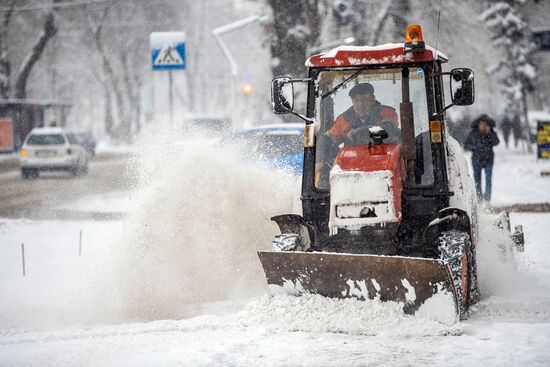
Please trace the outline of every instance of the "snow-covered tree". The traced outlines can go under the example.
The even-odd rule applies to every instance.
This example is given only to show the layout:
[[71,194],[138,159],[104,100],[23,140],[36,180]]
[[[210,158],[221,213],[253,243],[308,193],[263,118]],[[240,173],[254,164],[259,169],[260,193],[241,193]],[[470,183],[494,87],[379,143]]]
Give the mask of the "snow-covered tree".
[[[537,74],[536,69],[532,61],[533,47],[530,41],[528,28],[519,10],[526,2],[525,0],[489,0],[487,9],[479,16],[494,35],[493,44],[503,50],[504,57],[491,67],[489,71],[493,74],[498,73],[501,77],[500,81],[503,87],[502,92],[507,100],[507,111],[504,112],[510,116],[520,116],[523,123],[523,130],[524,138],[527,142],[529,138],[529,128],[527,118],[527,95],[534,90],[534,84]],[[530,153],[532,148],[528,143],[527,148]]]
[[90,67],[96,82],[102,90],[105,131],[113,140],[124,141],[130,141],[132,136],[141,129],[142,121],[141,89],[144,83],[144,78],[148,73],[150,60],[146,57],[149,53],[148,44],[149,35],[163,21],[175,22],[169,7],[165,5],[156,5],[143,0],[131,2],[109,2],[101,5],[93,4],[81,8],[80,17],[84,19],[83,23],[87,26],[88,32],[81,33],[81,38],[84,46],[90,50]]
[[389,0],[382,2],[372,3],[366,0],[303,0],[290,2],[281,0],[268,0],[273,13],[272,43],[271,48],[273,60],[272,70],[274,75],[279,76],[283,75],[300,76],[305,74],[304,60],[309,56],[308,49],[323,49],[323,45],[332,44],[350,36],[354,37],[357,45],[371,45],[378,44],[382,39],[383,32],[388,30],[388,21],[393,21],[393,28],[389,30],[390,38],[395,41],[396,36],[401,39],[406,25],[406,18],[410,10],[410,0]]
[[[405,29],[407,24],[407,17],[410,10],[410,0],[389,0],[382,2],[371,4],[367,1],[363,0],[354,0],[352,10],[353,10],[351,18],[352,30],[353,35],[356,39],[357,44],[362,45],[376,45],[382,42],[383,31],[387,31],[389,41],[395,42],[404,38]],[[388,21],[392,21],[392,26],[388,28]]]
[[[0,97],[5,99],[11,97],[22,99],[27,98],[27,83],[32,70],[42,55],[48,43],[56,34],[57,28],[53,11],[48,11],[45,15],[43,26],[38,36],[35,40],[27,54],[18,66],[14,79],[15,83],[11,84],[12,74],[12,61],[10,55],[9,27],[13,16],[17,10],[16,5],[16,1],[12,0],[8,5],[7,10],[4,10],[2,19],[0,25]],[[59,1],[54,0],[54,3]]]
[[320,0],[298,0],[294,1],[274,0],[267,0],[273,13],[271,50],[272,56],[272,67],[273,75],[278,76],[288,75],[289,76],[301,76],[305,74],[305,68],[304,63],[308,48],[314,45],[319,36],[320,18]]

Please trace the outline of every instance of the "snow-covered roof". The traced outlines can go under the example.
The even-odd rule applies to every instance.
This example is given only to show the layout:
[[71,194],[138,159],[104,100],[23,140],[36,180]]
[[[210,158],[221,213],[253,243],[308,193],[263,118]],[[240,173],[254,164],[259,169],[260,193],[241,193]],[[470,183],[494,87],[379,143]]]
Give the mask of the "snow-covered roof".
[[528,119],[529,125],[535,128],[536,128],[538,121],[550,121],[550,112],[545,111],[533,110],[532,111],[528,111]]
[[538,120],[536,119],[545,120],[550,120],[550,112],[546,111],[534,110],[530,111],[528,111],[528,117],[529,119]]
[[388,64],[412,62],[432,61],[436,58],[444,63],[449,59],[441,52],[436,50],[429,46],[426,46],[426,50],[417,52],[404,52],[404,43],[390,43],[377,46],[341,46],[321,54],[311,56],[306,62],[306,66],[311,67],[340,66],[351,66],[381,64]]
[[280,123],[278,124],[269,124],[256,126],[245,130],[241,130],[240,133],[247,132],[258,132],[271,133],[269,132],[278,133],[283,133],[288,132],[286,133],[294,134],[299,133],[299,134],[303,133],[305,123]]
[[65,132],[65,130],[61,127],[35,127],[37,128],[33,128],[31,132],[33,134],[61,134]]
[[0,99],[0,105],[17,104],[41,105],[46,106],[58,106],[69,107],[73,106],[70,103],[62,101],[56,100],[45,100],[23,99],[17,99],[11,98],[9,99]]

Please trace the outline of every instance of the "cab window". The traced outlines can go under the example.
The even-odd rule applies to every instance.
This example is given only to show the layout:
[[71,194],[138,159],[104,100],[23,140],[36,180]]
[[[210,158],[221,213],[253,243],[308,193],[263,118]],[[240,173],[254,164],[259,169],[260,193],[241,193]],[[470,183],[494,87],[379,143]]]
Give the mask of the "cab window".
[[63,135],[59,134],[37,134],[35,135],[31,135],[28,140],[27,143],[29,145],[63,145],[65,142]]
[[[401,144],[401,127],[399,108],[402,96],[401,84],[402,68],[391,69],[322,71],[318,78],[318,91],[315,116],[319,124],[316,128],[316,161],[315,188],[326,191],[329,187],[329,173],[337,153],[342,147],[346,146],[372,143],[369,128],[375,126],[381,127],[389,134],[384,143]],[[415,168],[415,183],[421,185],[433,184],[434,178],[431,145],[430,139],[425,77],[423,69],[419,67],[409,68],[409,78],[410,98],[413,103],[417,157]]]

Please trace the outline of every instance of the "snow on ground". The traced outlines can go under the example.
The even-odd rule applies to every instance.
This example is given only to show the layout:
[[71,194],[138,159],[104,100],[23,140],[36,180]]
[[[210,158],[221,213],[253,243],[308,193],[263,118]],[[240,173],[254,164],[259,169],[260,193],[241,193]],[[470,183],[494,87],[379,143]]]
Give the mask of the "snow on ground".
[[[0,328],[25,327],[55,327],[68,324],[85,322],[87,318],[86,314],[91,313],[83,294],[84,287],[92,283],[99,275],[98,263],[104,259],[99,258],[113,235],[120,231],[121,223],[114,222],[54,221],[41,221],[0,219],[0,238],[2,239],[0,249],[0,307]],[[25,277],[22,268],[22,244],[24,244],[25,264]],[[82,241],[80,241],[80,231],[82,231]]]
[[[402,315],[396,304],[373,301],[336,300],[315,296],[294,297],[266,295],[265,283],[255,250],[269,245],[270,237],[277,230],[268,217],[291,208],[293,184],[286,175],[240,164],[227,153],[219,153],[198,144],[156,153],[145,149],[140,165],[140,190],[85,198],[73,204],[79,210],[109,210],[123,207],[131,212],[125,222],[95,222],[0,220],[0,366],[53,366],[68,365],[91,366],[227,366],[254,365],[279,366],[452,365],[547,366],[550,362],[550,249],[547,245],[549,214],[512,214],[512,224],[524,224],[527,246],[524,253],[500,246],[510,240],[486,226],[481,232],[478,263],[482,298],[467,321],[449,326],[415,316]],[[507,180],[512,187],[495,183],[495,198],[511,196],[510,202],[528,197],[549,203],[549,190],[535,194],[516,194],[513,187],[533,188],[544,187],[544,179],[534,174]],[[500,156],[526,172],[535,172],[539,164],[522,155],[504,152]],[[21,274],[21,243],[25,243],[26,277]],[[82,255],[78,255],[79,230],[83,231]],[[495,171],[495,176],[507,178],[501,171]],[[166,151],[175,152],[167,162]],[[482,222],[488,224],[491,220],[482,215]]]
[[16,153],[0,153],[0,164],[5,162],[8,161],[14,160],[18,158],[18,154]]
[[136,194],[132,191],[124,191],[120,192],[111,192],[103,194],[86,196],[74,202],[60,206],[59,208],[73,211],[82,212],[109,213],[129,213],[135,211],[136,202],[135,200]]
[[505,206],[520,203],[546,203],[550,202],[550,176],[541,177],[541,171],[550,171],[550,160],[537,160],[536,155],[536,151],[530,155],[523,153],[521,148],[514,148],[506,149],[502,141],[495,149],[495,162],[493,170],[493,193],[491,203],[494,206]]

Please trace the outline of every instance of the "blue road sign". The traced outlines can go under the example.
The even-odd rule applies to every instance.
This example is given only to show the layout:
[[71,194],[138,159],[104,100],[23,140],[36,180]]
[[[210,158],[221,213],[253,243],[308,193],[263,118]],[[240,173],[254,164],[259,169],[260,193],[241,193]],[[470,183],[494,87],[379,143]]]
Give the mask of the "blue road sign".
[[182,32],[155,32],[150,35],[151,46],[152,68],[154,70],[182,70],[186,68],[186,55],[185,34]]

